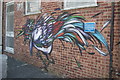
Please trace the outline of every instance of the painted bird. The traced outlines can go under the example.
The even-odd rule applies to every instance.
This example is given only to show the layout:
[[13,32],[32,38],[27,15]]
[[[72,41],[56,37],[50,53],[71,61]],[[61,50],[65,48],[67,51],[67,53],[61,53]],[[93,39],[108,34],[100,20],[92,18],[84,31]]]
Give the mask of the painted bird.
[[[79,49],[81,54],[82,54],[82,50],[84,50],[88,53],[90,54],[94,54],[94,52],[91,53],[91,52],[86,51],[87,47],[91,46],[93,48],[99,53],[104,56],[106,56],[109,52],[109,48],[108,44],[106,40],[100,32],[96,29],[95,28],[95,32],[85,32],[84,30],[84,26],[85,18],[82,16],[77,16],[78,13],[72,13],[64,12],[55,18],[52,14],[45,14],[40,17],[34,24],[32,21],[32,24],[29,22],[26,23],[26,25],[24,25],[23,29],[18,36],[22,35],[29,36],[30,44],[30,52],[32,56],[32,51],[34,46],[38,51],[40,51],[46,56],[48,60],[48,55],[50,55],[52,51],[53,47],[53,44],[54,40],[59,39],[60,41],[64,41],[77,45]],[[102,51],[101,52],[102,45],[103,47],[104,45],[108,52],[106,53]],[[101,47],[100,49],[98,46],[98,42]]]

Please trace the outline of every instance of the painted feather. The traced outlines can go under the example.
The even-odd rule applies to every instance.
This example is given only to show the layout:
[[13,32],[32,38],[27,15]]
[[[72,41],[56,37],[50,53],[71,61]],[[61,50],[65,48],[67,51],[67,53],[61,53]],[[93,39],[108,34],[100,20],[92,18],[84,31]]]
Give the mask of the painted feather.
[[95,33],[90,33],[94,36],[95,36],[98,40],[102,42],[108,51],[109,51],[109,47],[107,41],[106,40],[100,32],[97,32],[99,31],[95,29]]
[[100,49],[95,46],[93,46],[95,50],[97,50],[101,55],[106,56],[109,54],[107,53],[105,53],[100,50]]
[[107,20],[101,29],[100,33],[101,32],[111,23],[111,20],[108,20],[108,22]]
[[93,18],[103,13],[104,12],[100,12],[96,14],[91,17],[92,18]]
[[15,37],[17,38],[24,34],[24,31],[19,31],[19,34]]

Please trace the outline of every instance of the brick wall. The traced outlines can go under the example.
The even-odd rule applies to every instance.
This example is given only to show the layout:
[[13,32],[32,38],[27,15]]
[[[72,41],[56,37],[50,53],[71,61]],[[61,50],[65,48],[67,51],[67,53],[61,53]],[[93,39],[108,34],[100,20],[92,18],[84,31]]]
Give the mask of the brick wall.
[[[72,46],[71,44],[63,41],[64,45],[65,43],[65,48],[63,47],[61,42],[59,40],[55,40],[53,46],[52,56],[55,60],[55,64],[50,65],[48,68],[49,71],[62,77],[77,78],[108,78],[109,76],[109,55],[107,56],[102,56],[98,53],[96,51],[95,55],[90,55],[84,52],[82,56],[80,55],[78,47],[75,45]],[[111,19],[111,3],[101,2],[99,2],[97,7],[82,8],[69,10],[64,10],[70,13],[76,12],[80,12],[79,16],[80,15],[84,16],[87,20],[88,21],[95,21],[97,24],[97,29],[100,30],[105,21]],[[29,53],[29,45],[24,45],[23,40],[23,36],[17,39],[15,38],[13,39],[15,40],[14,45],[15,54],[6,53],[6,54],[15,58],[26,62],[34,65],[38,67],[42,67],[42,63],[40,59],[37,58],[35,53],[33,53],[33,56],[30,56]],[[119,51],[120,47],[119,45],[115,46],[115,45],[119,40],[120,42],[120,29],[119,25],[120,21],[120,2],[116,2],[115,5],[115,16],[114,35],[114,42],[113,61],[113,66],[114,72],[113,70],[113,76],[114,78],[118,78],[119,77],[114,74],[116,73],[115,71],[120,71],[120,66],[119,62],[120,60],[119,55],[120,57],[120,53]],[[24,8],[17,10],[17,4],[21,3],[20,2],[16,2],[15,4],[14,27],[15,36],[18,34],[18,30],[15,28],[21,28],[20,26],[24,25],[25,21],[26,23],[27,18],[31,18],[36,19],[39,14],[33,15],[27,15],[29,16],[24,15]],[[52,2],[46,3],[48,2],[43,2],[42,5],[43,9],[42,12],[45,13],[49,13],[53,11],[54,11],[55,8],[62,7],[62,3],[58,2]],[[105,38],[106,38],[109,44],[110,44],[110,24],[102,33]],[[79,63],[80,61],[82,66],[81,69],[77,68],[77,65],[74,58],[75,56]],[[93,19],[90,18],[90,17],[99,12],[105,12]],[[37,52],[34,48],[34,51],[32,52]],[[60,14],[59,12],[58,14]],[[91,49],[90,51],[92,51]],[[5,18],[4,19],[5,21]]]

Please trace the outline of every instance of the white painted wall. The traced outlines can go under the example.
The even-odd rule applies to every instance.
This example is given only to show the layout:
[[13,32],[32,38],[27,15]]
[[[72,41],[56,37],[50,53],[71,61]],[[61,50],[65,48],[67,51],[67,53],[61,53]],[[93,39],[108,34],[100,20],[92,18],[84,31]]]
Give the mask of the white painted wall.
[[0,0],[0,53],[2,53],[2,0]]
[[8,57],[6,55],[2,54],[1,55],[2,51],[2,1],[4,0],[0,0],[0,76],[0,80],[3,78],[6,78],[7,76],[7,59]]

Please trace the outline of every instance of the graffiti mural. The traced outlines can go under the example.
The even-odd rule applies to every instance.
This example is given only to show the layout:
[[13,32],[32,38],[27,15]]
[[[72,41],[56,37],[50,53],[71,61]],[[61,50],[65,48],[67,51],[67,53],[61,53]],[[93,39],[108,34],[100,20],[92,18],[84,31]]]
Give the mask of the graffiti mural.
[[[100,54],[104,56],[106,56],[109,52],[109,48],[108,44],[106,40],[101,33],[106,26],[110,23],[110,20],[109,20],[105,23],[101,29],[101,31],[98,31],[96,28],[94,32],[85,32],[84,29],[84,22],[87,20],[82,16],[78,16],[79,13],[72,13],[64,12],[61,14],[57,16],[57,18],[53,16],[54,12],[50,14],[44,13],[46,14],[44,14],[36,20],[30,19],[27,20],[25,25],[22,28],[22,29],[17,36],[17,37],[21,37],[19,36],[24,35],[24,42],[29,41],[30,53],[31,56],[33,52],[33,47],[34,47],[38,50],[38,54],[41,60],[43,60],[43,64],[48,67],[49,63],[53,63],[54,65],[54,60],[51,56],[51,53],[53,49],[53,42],[57,39],[59,39],[61,42],[64,41],[77,45],[81,54],[82,54],[82,50],[86,51],[89,54],[95,54],[95,52],[89,52],[85,49],[87,49],[87,47],[91,47],[97,51]],[[41,53],[45,55],[47,60],[48,60],[48,64],[46,64],[46,62],[42,57]],[[101,49],[103,48],[103,46],[106,48],[107,52],[103,52]],[[98,15],[102,13],[98,13],[95,15],[91,17],[96,17]],[[98,44],[99,42],[99,46]]]

